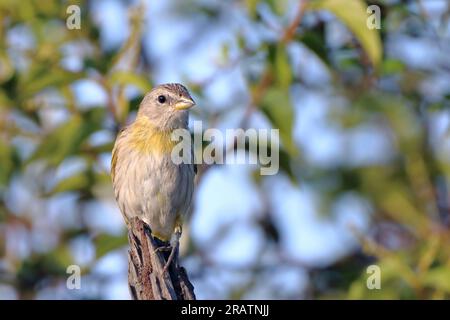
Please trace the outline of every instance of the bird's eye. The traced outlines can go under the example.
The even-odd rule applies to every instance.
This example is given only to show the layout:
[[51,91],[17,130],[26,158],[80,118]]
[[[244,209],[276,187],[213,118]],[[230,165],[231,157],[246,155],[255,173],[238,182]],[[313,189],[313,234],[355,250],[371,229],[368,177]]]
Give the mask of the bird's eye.
[[166,97],[164,95],[160,95],[159,97],[158,95],[158,102],[162,104],[166,102]]

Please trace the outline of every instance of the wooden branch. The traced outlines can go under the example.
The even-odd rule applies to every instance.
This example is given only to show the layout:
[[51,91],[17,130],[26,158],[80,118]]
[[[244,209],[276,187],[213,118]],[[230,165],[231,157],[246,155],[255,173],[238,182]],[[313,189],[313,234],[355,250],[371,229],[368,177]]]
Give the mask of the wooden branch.
[[298,9],[294,18],[290,25],[286,28],[281,39],[281,42],[285,44],[291,41],[294,36],[297,29],[301,22],[307,8],[308,1],[306,0],[300,0],[299,4]]
[[128,257],[129,266],[128,269],[128,278],[130,293],[133,300],[195,300],[194,288],[187,276],[186,271],[183,267],[179,266],[177,252],[166,273],[162,273],[171,250],[163,250],[170,244],[160,241],[152,236],[150,227],[146,223],[135,217],[130,221],[129,230],[129,241],[130,247]]

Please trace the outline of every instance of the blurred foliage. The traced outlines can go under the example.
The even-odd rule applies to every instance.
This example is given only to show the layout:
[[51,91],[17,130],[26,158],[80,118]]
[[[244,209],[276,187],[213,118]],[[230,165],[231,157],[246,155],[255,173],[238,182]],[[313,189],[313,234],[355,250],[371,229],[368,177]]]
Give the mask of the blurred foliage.
[[[228,3],[242,9],[248,25],[256,30],[264,29],[273,35],[265,37],[257,44],[244,32],[235,34],[239,53],[231,55],[229,46],[223,45],[223,66],[218,68],[219,74],[232,66],[258,61],[258,71],[248,68],[244,73],[250,100],[243,113],[242,128],[249,127],[252,115],[261,114],[280,132],[282,149],[280,157],[281,175],[289,176],[293,183],[310,185],[321,194],[322,209],[326,214],[341,195],[352,192],[365,199],[372,209],[370,233],[362,234],[349,227],[361,244],[348,256],[326,267],[303,265],[298,261],[279,261],[306,270],[309,277],[308,290],[289,298],[399,299],[404,298],[440,299],[450,298],[450,223],[448,123],[446,129],[447,149],[431,134],[433,117],[448,115],[450,92],[437,98],[429,96],[422,84],[442,71],[450,81],[449,64],[433,69],[418,68],[388,54],[386,47],[390,33],[400,33],[405,36],[443,41],[431,32],[435,26],[418,1],[317,0],[313,1],[235,0]],[[96,213],[90,206],[94,203],[104,204],[112,200],[109,172],[104,159],[109,158],[116,131],[132,116],[143,96],[153,85],[152,68],[159,62],[150,60],[143,46],[145,5],[128,4],[129,36],[121,46],[113,49],[102,46],[100,26],[94,21],[91,1],[2,1],[0,6],[0,284],[13,288],[18,298],[37,298],[36,294],[48,288],[65,287],[66,266],[78,262],[73,247],[80,243],[94,252],[92,259],[83,265],[83,274],[89,274],[98,258],[127,245],[125,231],[113,235],[90,223]],[[383,161],[360,165],[339,161],[330,166],[322,166],[307,159],[293,136],[296,108],[302,102],[294,92],[300,87],[306,90],[324,90],[336,103],[329,116],[329,122],[348,133],[369,124],[377,127],[389,137],[392,149]],[[174,7],[175,12],[186,19],[206,21],[213,26],[227,14],[228,7],[217,1],[182,1]],[[330,73],[330,83],[317,86],[308,82],[308,77],[296,68],[291,48],[296,45],[306,50]],[[82,105],[73,85],[88,80],[106,93],[106,104],[87,107]],[[269,242],[281,247],[279,230],[267,205],[268,211],[259,223]],[[368,4],[379,4],[382,14],[382,30],[369,30],[366,26]],[[368,290],[366,267],[375,263],[382,269],[382,290]],[[346,29],[349,37],[338,46],[330,46],[327,34],[337,19]],[[66,29],[67,6],[74,3],[81,7],[81,30]],[[187,79],[186,84],[206,105],[205,90],[209,84]],[[198,115],[212,124],[222,121],[231,107],[215,114]],[[50,205],[68,198],[74,199],[72,212],[66,205],[58,205],[56,214]],[[229,295],[235,298],[244,297],[252,281]],[[72,66],[68,62],[74,51],[80,63]],[[102,293],[95,291],[84,298],[103,298]],[[76,170],[63,170],[69,163],[78,163]],[[255,175],[255,183],[261,187],[265,178]],[[449,10],[442,17],[442,25],[448,25]],[[192,243],[187,255],[198,255]],[[274,291],[268,298],[287,297]],[[126,94],[129,88],[134,88],[135,95]],[[207,169],[203,168],[199,183]],[[443,47],[449,49],[448,41]]]

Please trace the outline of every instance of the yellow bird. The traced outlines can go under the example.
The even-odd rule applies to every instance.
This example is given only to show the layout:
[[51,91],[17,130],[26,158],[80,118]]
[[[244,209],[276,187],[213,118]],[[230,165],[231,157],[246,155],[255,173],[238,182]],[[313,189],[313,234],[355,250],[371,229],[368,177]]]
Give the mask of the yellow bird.
[[177,142],[171,139],[172,132],[177,129],[188,129],[188,109],[196,104],[187,90],[183,85],[170,83],[157,86],[145,95],[139,107],[136,119],[133,123],[122,129],[118,135],[112,153],[111,172],[113,188],[118,205],[127,224],[131,218],[138,217],[149,225],[154,236],[163,241],[171,241],[172,250],[165,269],[170,263],[181,236],[183,219],[190,209],[194,187],[194,178],[196,171],[193,161],[187,163],[175,164],[171,156],[172,150]]

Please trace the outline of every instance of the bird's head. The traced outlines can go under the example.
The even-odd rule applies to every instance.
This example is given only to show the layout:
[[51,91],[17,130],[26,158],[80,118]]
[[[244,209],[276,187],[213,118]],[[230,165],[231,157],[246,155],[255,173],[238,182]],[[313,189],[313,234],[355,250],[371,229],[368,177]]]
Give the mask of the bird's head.
[[171,83],[167,84],[163,84],[155,87],[150,92],[146,94],[140,105],[138,113],[138,117],[145,117],[152,122],[152,124],[161,130],[173,130],[179,128],[186,128],[188,123],[188,109],[194,106],[195,103],[188,91],[183,85],[176,83]]

